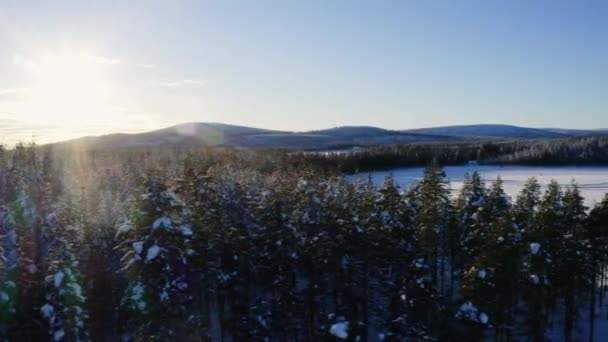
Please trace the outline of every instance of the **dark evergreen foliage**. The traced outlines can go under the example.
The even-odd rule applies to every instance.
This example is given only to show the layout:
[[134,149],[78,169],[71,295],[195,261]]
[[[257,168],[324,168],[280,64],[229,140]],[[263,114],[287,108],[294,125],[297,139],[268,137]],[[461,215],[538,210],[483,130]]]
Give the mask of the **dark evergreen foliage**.
[[13,150],[0,152],[0,340],[80,340],[353,341],[481,340],[491,338],[502,341],[525,339],[545,340],[553,322],[562,322],[559,328],[565,339],[573,340],[582,321],[593,331],[598,303],[603,300],[608,250],[608,197],[594,208],[585,208],[576,182],[565,188],[554,182],[545,190],[532,178],[514,201],[505,194],[500,178],[487,187],[477,173],[468,176],[459,195],[452,199],[443,169],[433,162],[462,161],[533,149],[532,141],[520,145],[482,144],[459,150],[435,146],[416,150],[403,149],[419,162],[430,163],[420,183],[402,190],[390,176],[379,188],[368,182],[349,182],[336,173],[278,151],[183,150],[54,151],[21,144]]

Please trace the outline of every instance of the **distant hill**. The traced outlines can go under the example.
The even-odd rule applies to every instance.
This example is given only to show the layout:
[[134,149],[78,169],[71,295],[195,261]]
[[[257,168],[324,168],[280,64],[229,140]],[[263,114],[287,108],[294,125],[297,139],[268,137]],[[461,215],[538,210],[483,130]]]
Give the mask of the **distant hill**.
[[55,144],[57,146],[66,146],[77,145],[85,148],[108,149],[123,147],[152,146],[174,146],[185,147],[218,146],[238,148],[277,148],[307,150],[336,149],[416,142],[459,141],[470,139],[548,138],[560,138],[599,135],[608,135],[608,130],[578,130],[547,128],[530,128],[507,125],[476,125],[436,127],[398,131],[369,126],[347,126],[304,132],[290,132],[216,123],[186,123],[158,130],[136,134],[116,134],[94,137],[87,137]]
[[608,129],[596,129],[592,130],[572,129],[549,128],[544,129],[544,130],[558,133],[563,134],[574,137],[593,136],[604,136],[608,135]]
[[480,124],[482,125],[472,125],[450,126],[436,127],[408,130],[406,132],[447,136],[458,137],[463,137],[474,138],[472,137],[485,138],[491,137],[496,138],[560,138],[572,136],[572,135],[558,130],[530,128],[507,125]]
[[287,132],[215,123],[187,123],[154,131],[136,134],[115,134],[96,137],[86,137],[56,144],[60,146],[76,144],[84,147],[97,148],[108,148],[146,146],[159,146],[164,145],[186,147],[211,146],[219,146],[239,148],[273,148],[296,149],[326,149],[343,148],[412,142],[448,140],[446,137],[387,130],[374,127],[341,127],[324,130],[305,132]]

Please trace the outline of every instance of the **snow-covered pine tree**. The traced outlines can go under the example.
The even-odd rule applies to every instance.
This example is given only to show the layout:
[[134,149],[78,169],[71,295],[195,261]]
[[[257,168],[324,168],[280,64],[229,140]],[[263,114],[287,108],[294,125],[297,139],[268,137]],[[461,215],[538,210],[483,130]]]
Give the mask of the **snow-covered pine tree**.
[[601,278],[603,274],[601,270],[605,268],[608,256],[606,251],[603,247],[608,241],[608,193],[600,203],[599,203],[590,211],[585,229],[585,239],[587,242],[587,254],[585,271],[588,275],[587,283],[589,290],[589,313],[587,317],[589,326],[589,341],[594,341],[595,333],[595,326],[597,303],[601,297],[601,292],[606,290],[601,286],[602,282]]
[[585,267],[586,247],[584,230],[587,217],[586,211],[587,209],[584,205],[584,200],[581,195],[577,184],[573,182],[566,190],[563,197],[563,228],[561,236],[561,247],[557,252],[556,265],[559,269],[556,273],[556,285],[560,287],[561,297],[564,302],[564,334],[566,341],[571,341],[574,326],[578,313],[578,307],[579,293],[589,286],[585,286],[586,276],[586,272],[581,272]]
[[297,240],[296,251],[298,257],[297,262],[298,273],[297,280],[300,284],[298,293],[299,301],[302,306],[301,314],[302,328],[302,339],[309,339],[313,340],[321,338],[319,334],[326,334],[327,330],[323,331],[318,331],[322,320],[327,320],[327,316],[332,313],[321,312],[321,295],[324,290],[322,286],[324,259],[322,254],[325,247],[320,243],[324,235],[322,225],[323,206],[321,202],[322,192],[316,179],[309,174],[299,176],[290,194],[292,201],[291,209],[288,214],[289,219],[288,226],[293,230]]
[[251,338],[260,340],[267,339],[289,340],[297,338],[296,332],[298,324],[298,307],[296,289],[296,265],[298,257],[296,250],[296,240],[292,230],[287,227],[285,210],[288,204],[284,202],[287,194],[291,189],[291,179],[285,179],[279,175],[272,175],[265,182],[261,181],[247,199],[252,218],[251,238],[254,245],[252,259],[250,263],[253,267],[252,274],[257,285],[253,295],[251,313]]
[[474,313],[461,309],[456,315],[475,323],[471,326],[472,334],[480,334],[482,329],[487,326],[495,326],[497,338],[503,338],[507,333],[506,327],[510,326],[512,310],[515,300],[515,286],[518,260],[516,254],[515,235],[511,212],[510,202],[502,187],[502,182],[499,177],[492,185],[484,202],[476,216],[476,222],[472,225],[471,238],[472,246],[469,263],[467,264],[462,286],[462,293],[465,304],[461,308],[471,305],[478,310]]
[[82,289],[82,281],[79,269],[79,263],[76,257],[75,252],[81,244],[82,230],[81,219],[72,208],[79,206],[67,199],[54,213],[48,215],[45,221],[47,232],[52,238],[48,247],[47,278],[46,302],[39,309],[48,327],[48,332],[52,341],[84,341],[89,340],[88,330],[86,326],[88,318],[86,310],[86,299]]
[[530,240],[530,239],[534,240],[536,234],[534,230],[536,215],[537,210],[541,200],[540,184],[536,178],[532,177],[524,185],[523,190],[521,190],[513,207],[513,212],[516,228],[519,235],[518,237],[528,242],[535,242]]
[[118,236],[121,240],[119,247],[123,252],[124,271],[129,279],[129,284],[123,299],[123,306],[132,313],[128,317],[125,333],[138,339],[155,340],[186,338],[195,332],[190,330],[191,325],[188,319],[187,309],[191,304],[190,286],[188,282],[189,254],[191,239],[193,233],[188,223],[183,220],[183,204],[173,191],[168,188],[161,176],[154,175],[145,181],[143,193],[137,199],[128,221],[123,223],[118,229]]
[[18,255],[18,248],[16,238],[16,233],[13,228],[11,220],[11,214],[9,210],[9,194],[7,190],[9,177],[9,170],[6,161],[4,147],[0,145],[0,336],[7,336],[15,315],[16,286]]
[[476,247],[473,240],[473,230],[479,218],[479,212],[487,197],[485,186],[478,172],[475,172],[471,175],[465,174],[463,186],[458,196],[455,201],[454,210],[454,218],[449,233],[452,269],[451,278],[450,293],[452,293],[456,283],[461,280],[464,268],[470,261],[473,251]]
[[523,255],[524,265],[524,283],[523,291],[524,299],[528,305],[527,330],[527,335],[536,340],[543,340],[550,315],[554,310],[558,299],[555,281],[557,269],[554,261],[560,249],[563,219],[562,200],[563,195],[559,184],[553,180],[549,184],[539,203],[538,209],[533,220],[534,224],[525,230]]
[[[347,251],[341,264],[341,271],[344,277],[344,286],[350,289],[348,294],[350,303],[344,303],[342,310],[348,312],[349,336],[356,338],[360,336],[369,340],[377,338],[378,333],[385,330],[385,320],[374,315],[371,303],[370,296],[378,280],[373,274],[376,263],[376,255],[378,248],[377,241],[372,240],[369,236],[375,236],[374,227],[378,227],[379,212],[377,208],[378,190],[369,178],[358,180],[349,191],[345,205],[350,208],[350,212],[345,213],[346,217],[340,218],[345,222],[340,222],[343,227],[343,232],[345,236],[345,247]],[[343,307],[350,304],[350,310]],[[333,324],[340,326],[340,322],[334,322]],[[363,325],[358,322],[369,322]]]
[[367,305],[370,317],[367,324],[368,338],[373,339],[380,333],[386,334],[392,330],[398,330],[398,327],[391,327],[391,322],[401,315],[401,307],[392,305],[399,295],[402,265],[396,263],[395,256],[402,255],[399,261],[409,265],[413,257],[404,254],[405,250],[398,250],[400,234],[405,233],[405,225],[408,221],[405,215],[403,202],[397,186],[393,178],[389,176],[385,178],[383,183],[379,190],[375,191],[374,208],[365,228],[365,239],[367,254],[366,258],[370,266],[368,286]]
[[219,284],[219,295],[223,325],[222,337],[228,339],[234,338],[238,340],[249,339],[251,328],[259,326],[259,321],[252,321],[248,311],[252,305],[250,295],[252,276],[250,265],[253,261],[250,228],[250,215],[246,206],[246,193],[238,174],[214,174],[218,204],[219,224],[213,226],[217,228],[213,237],[213,253],[220,258],[214,259],[220,263],[216,268],[217,272],[215,276]]
[[15,325],[20,327],[12,337],[16,339],[39,339],[46,335],[46,331],[40,330],[40,324],[31,317],[38,317],[39,309],[44,301],[44,276],[42,270],[42,219],[40,213],[41,194],[44,188],[41,181],[40,168],[37,161],[35,145],[25,146],[18,143],[13,152],[8,185],[10,194],[6,224],[10,241],[16,248],[10,252],[16,267],[10,267],[12,275],[8,277],[14,279],[16,285],[15,308]]
[[215,191],[211,185],[212,181],[201,168],[199,161],[188,157],[184,162],[184,174],[178,181],[178,187],[176,191],[185,203],[184,215],[191,226],[193,234],[190,248],[187,252],[189,259],[189,267],[192,271],[189,277],[190,287],[194,305],[190,309],[191,323],[195,326],[202,338],[207,337],[213,340],[221,340],[221,321],[219,314],[217,275],[217,269],[220,265],[219,256],[215,257],[217,254],[213,237],[218,229],[219,221],[219,205]]
[[379,221],[377,227],[368,227],[366,239],[377,242],[369,249],[371,256],[375,256],[375,265],[390,265],[388,272],[384,272],[378,281],[385,284],[381,289],[390,295],[389,309],[385,314],[373,313],[381,318],[388,313],[387,329],[381,333],[374,336],[367,335],[369,340],[375,340],[381,337],[398,340],[421,339],[431,338],[431,325],[427,317],[438,310],[437,304],[434,300],[437,294],[433,285],[428,277],[429,266],[421,256],[420,248],[416,238],[416,234],[413,210],[410,203],[406,199],[406,194],[400,192],[393,178],[387,178],[380,189],[378,198],[376,202],[376,216]]
[[449,190],[448,185],[445,179],[445,173],[437,164],[433,164],[425,169],[423,178],[420,182],[417,189],[418,199],[418,206],[415,219],[416,225],[416,237],[419,242],[424,262],[429,268],[428,276],[434,286],[443,294],[445,289],[446,281],[446,266],[448,253],[447,248],[448,229],[450,221],[450,209]]

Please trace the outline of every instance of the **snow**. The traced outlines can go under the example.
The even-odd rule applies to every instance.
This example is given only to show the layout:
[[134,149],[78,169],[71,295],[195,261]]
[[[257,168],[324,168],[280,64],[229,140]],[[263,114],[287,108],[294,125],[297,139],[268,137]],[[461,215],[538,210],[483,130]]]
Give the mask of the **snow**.
[[482,270],[484,269],[478,271],[478,277],[482,279],[485,279],[486,275],[486,270]]
[[179,229],[182,235],[184,236],[188,236],[188,237],[193,235],[193,233],[191,229],[188,225],[181,225]]
[[10,244],[16,245],[17,243],[17,233],[13,230],[11,230],[7,235],[8,240],[12,243]]
[[269,327],[267,321],[261,316],[257,316],[258,323],[263,327],[266,329],[270,328]]
[[145,309],[146,308],[146,304],[144,300],[143,299],[145,291],[145,290],[144,286],[140,283],[136,283],[131,289],[131,294],[130,299],[134,302],[136,306],[140,311]]
[[165,193],[165,197],[166,196],[173,201],[178,201],[178,198],[176,194],[174,193],[176,192],[170,191],[166,191]]
[[163,302],[167,301],[169,298],[169,296],[166,290],[164,288],[163,290],[159,296],[160,301]]
[[[483,180],[487,182],[494,181],[498,175],[502,178],[505,192],[513,198],[517,196],[529,178],[534,177],[540,182],[543,191],[553,178],[563,186],[568,186],[573,178],[579,185],[582,195],[585,199],[585,205],[590,206],[601,201],[607,191],[606,177],[608,166],[548,166],[544,167],[534,166],[513,166],[469,165],[467,166],[450,166],[443,168],[451,184],[452,195],[457,195],[462,187],[465,173],[471,174],[475,171],[478,171]],[[346,178],[350,180],[365,179],[370,175],[374,184],[378,187],[382,186],[385,177],[391,175],[402,188],[408,188],[423,177],[424,168],[397,168],[369,173],[359,173]]]
[[62,271],[58,271],[54,276],[54,284],[56,288],[60,287],[63,281],[65,275]]
[[148,249],[146,257],[146,262],[149,262],[156,258],[160,252],[160,247],[156,245],[154,245]]
[[484,201],[483,197],[479,197],[479,198],[471,202],[471,206],[477,207],[481,207],[483,205]]
[[46,217],[46,221],[49,222],[54,222],[57,218],[57,213],[55,212],[53,212],[49,214]]
[[540,251],[541,245],[538,243],[531,243],[530,246],[530,250],[533,255],[535,255]]
[[153,229],[164,228],[169,228],[171,225],[171,219],[168,217],[164,216],[155,220],[153,224]]
[[9,301],[9,297],[7,293],[5,292],[0,292],[0,301],[8,302]]
[[30,264],[26,266],[27,271],[31,274],[35,274],[37,272],[37,268],[35,264]]
[[72,283],[69,285],[72,290],[74,293],[74,295],[80,298],[82,298],[84,299],[82,295],[82,289],[80,285],[76,283]]
[[479,312],[479,309],[470,302],[465,302],[467,303],[462,304],[458,310],[455,317],[459,319],[464,319],[483,324],[487,324],[489,320],[489,316],[483,312]]
[[483,324],[487,324],[489,320],[489,318],[487,314],[482,312],[479,316],[479,322]]
[[143,241],[136,241],[138,242],[134,242],[132,245],[137,254],[141,254],[141,253],[143,249]]
[[534,274],[530,276],[530,280],[535,284],[539,284],[539,277],[536,275]]
[[50,319],[54,314],[54,308],[53,306],[49,304],[45,304],[45,305],[41,307],[41,311],[45,319]]
[[334,324],[333,324],[330,329],[330,333],[331,335],[344,340],[348,338],[348,322],[342,322]]
[[53,337],[54,341],[60,341],[65,335],[64,331],[65,330],[61,329],[54,332]]
[[117,234],[123,234],[133,230],[135,228],[129,224],[122,224],[118,229]]

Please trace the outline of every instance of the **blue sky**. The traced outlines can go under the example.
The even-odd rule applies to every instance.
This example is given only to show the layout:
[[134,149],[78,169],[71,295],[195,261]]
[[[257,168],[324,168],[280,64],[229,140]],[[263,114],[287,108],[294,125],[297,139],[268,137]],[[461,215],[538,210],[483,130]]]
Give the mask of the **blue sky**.
[[[373,125],[395,129],[457,124],[502,123],[540,127],[593,128],[608,127],[608,1],[199,1],[1,1],[0,8],[0,131],[6,139],[49,141],[89,134],[142,131],[181,122],[212,121],[289,130],[306,130],[343,125]],[[53,96],[39,95],[50,90]],[[83,66],[72,70],[72,64]]]

